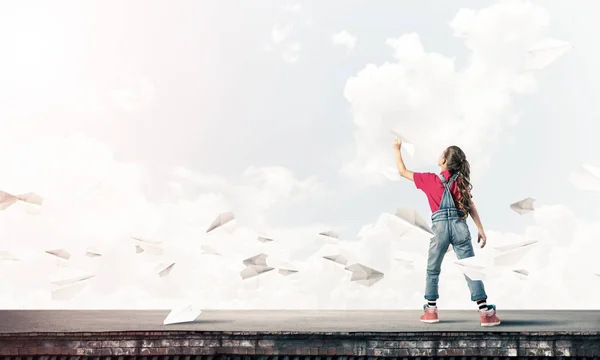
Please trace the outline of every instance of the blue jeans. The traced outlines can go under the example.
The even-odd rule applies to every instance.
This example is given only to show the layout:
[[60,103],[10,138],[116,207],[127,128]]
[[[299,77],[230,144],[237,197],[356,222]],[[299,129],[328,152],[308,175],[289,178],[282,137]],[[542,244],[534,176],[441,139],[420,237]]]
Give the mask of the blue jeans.
[[[451,243],[458,260],[475,256],[471,241],[471,237],[467,223],[452,211],[441,210],[432,215],[432,229],[435,235],[430,241],[426,275],[426,279],[425,300],[436,300],[439,298],[438,289],[438,284],[442,261]],[[466,280],[471,294],[471,300],[474,301],[487,298],[483,282],[480,280],[472,280],[465,275]]]

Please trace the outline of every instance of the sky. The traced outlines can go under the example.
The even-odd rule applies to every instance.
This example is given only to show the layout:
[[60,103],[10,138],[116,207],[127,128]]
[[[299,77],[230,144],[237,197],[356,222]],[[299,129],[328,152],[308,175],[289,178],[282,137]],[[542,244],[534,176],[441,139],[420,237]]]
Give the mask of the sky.
[[[473,193],[490,245],[475,252],[483,258],[493,252],[493,247],[523,239],[538,239],[537,247],[519,265],[532,271],[527,281],[506,273],[485,280],[491,302],[502,308],[593,308],[600,289],[600,276],[594,275],[594,250],[600,250],[599,192],[583,191],[575,179],[584,163],[599,169],[598,155],[600,54],[593,45],[596,2],[528,1],[379,1],[377,7],[365,1],[175,1],[62,1],[8,1],[0,4],[0,144],[0,190],[15,194],[34,192],[45,198],[41,207],[17,203],[0,213],[0,249],[18,254],[20,261],[0,261],[7,275],[0,283],[0,308],[166,308],[192,300],[204,308],[419,308],[423,302],[424,268],[401,269],[388,250],[408,244],[395,234],[358,238],[359,229],[401,206],[412,207],[428,220],[431,214],[424,194],[407,181],[393,182],[380,175],[382,169],[395,166],[390,127],[415,142],[415,156],[404,154],[409,170],[438,172],[437,159],[445,147],[455,144],[464,149],[472,167]],[[325,242],[315,234],[327,230],[338,231],[345,247],[361,255],[357,261],[384,271],[385,279],[369,288],[349,282],[349,273],[321,259],[329,244],[304,259],[304,248]],[[542,71],[523,71],[522,62],[526,50],[546,37],[568,42],[574,47]],[[241,281],[242,260],[262,252],[294,261],[299,273],[285,277],[273,272]],[[472,308],[465,282],[447,255],[442,272],[440,307]],[[50,278],[77,271],[93,272],[97,277],[71,300],[52,301]],[[162,240],[166,255],[136,254],[132,236]],[[205,234],[217,214],[228,210],[237,216],[234,229]],[[536,199],[534,212],[518,215],[508,205],[529,196]],[[177,262],[168,278],[158,278],[152,268],[160,261]],[[68,248],[73,258],[65,264],[43,251]],[[428,245],[423,241],[410,244],[408,251],[422,260]],[[91,259],[84,255],[88,245],[104,249],[103,256]],[[203,243],[218,248],[222,256],[200,255]],[[263,245],[254,239],[263,233],[277,240]]]

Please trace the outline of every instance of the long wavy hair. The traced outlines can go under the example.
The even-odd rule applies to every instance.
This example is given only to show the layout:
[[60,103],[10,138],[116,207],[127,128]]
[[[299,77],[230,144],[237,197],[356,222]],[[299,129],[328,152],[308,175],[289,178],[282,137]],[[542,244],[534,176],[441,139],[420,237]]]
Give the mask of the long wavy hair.
[[471,198],[470,191],[472,188],[470,181],[470,165],[464,152],[457,146],[449,146],[444,153],[445,165],[452,175],[459,174],[456,180],[460,196],[457,206],[463,213],[462,219],[466,219],[471,210]]

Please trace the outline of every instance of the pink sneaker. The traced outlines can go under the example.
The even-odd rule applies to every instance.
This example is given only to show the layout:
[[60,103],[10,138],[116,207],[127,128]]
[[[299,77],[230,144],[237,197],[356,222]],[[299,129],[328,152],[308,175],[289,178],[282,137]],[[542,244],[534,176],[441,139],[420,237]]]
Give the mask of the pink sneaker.
[[488,310],[479,310],[481,325],[483,327],[487,327],[499,325],[501,323],[500,319],[496,316],[496,309],[495,305],[488,305]]
[[426,323],[437,323],[439,322],[438,313],[437,307],[434,308],[430,307],[426,304],[423,307],[424,310],[424,314],[420,317],[420,321]]

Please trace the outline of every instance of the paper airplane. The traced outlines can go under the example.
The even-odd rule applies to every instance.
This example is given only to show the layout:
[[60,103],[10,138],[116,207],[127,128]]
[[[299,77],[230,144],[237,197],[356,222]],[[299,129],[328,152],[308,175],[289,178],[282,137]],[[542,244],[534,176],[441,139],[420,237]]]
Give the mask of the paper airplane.
[[414,226],[415,228],[419,229],[428,234],[433,235],[434,234],[431,228],[428,224],[418,212],[417,210],[412,208],[406,207],[398,207],[395,215],[402,220],[410,225]]
[[494,256],[493,261],[495,266],[515,266],[527,253],[531,249],[535,243],[531,243],[502,253],[498,255]]
[[87,286],[87,282],[84,280],[78,281],[68,285],[59,288],[51,291],[51,299],[53,300],[66,301],[70,300],[83,290]]
[[44,252],[65,260],[69,260],[71,256],[71,255],[67,250],[63,249],[58,249],[54,250],[48,250]]
[[102,256],[102,253],[97,250],[93,248],[87,248],[85,256],[93,258]]
[[201,245],[202,254],[215,255],[221,255],[219,252],[210,246],[208,245]]
[[573,46],[566,42],[554,39],[544,39],[528,49],[525,55],[525,64],[524,68],[527,70],[541,70],[545,68],[571,49]]
[[496,250],[503,252],[505,252],[513,250],[535,244],[539,241],[535,240],[524,240],[526,241],[522,241],[515,243],[506,245],[496,246],[492,247]]
[[267,254],[261,253],[259,254],[251,257],[244,260],[243,259],[243,264],[247,266],[256,266],[254,265],[263,266],[267,266],[267,264],[266,260],[268,256]]
[[329,231],[324,231],[319,233],[319,235],[329,238],[335,239],[339,239],[339,234],[336,232],[332,230],[327,230]]
[[260,265],[249,265],[240,272],[240,276],[241,276],[243,280],[257,276],[270,271],[274,270],[274,268],[272,267]]
[[217,217],[209,227],[206,231],[206,233],[207,233],[230,222],[235,219],[234,214],[231,212],[226,212],[218,215]]
[[407,153],[411,155],[412,156],[414,156],[415,149],[415,145],[414,144],[399,133],[391,129],[390,128],[390,132],[402,142],[401,148],[407,151]]
[[82,275],[74,276],[67,278],[56,280],[51,281],[52,284],[62,287],[65,286],[79,282],[95,277],[95,275],[93,274],[85,274],[87,275]]
[[0,260],[19,261],[21,260],[12,253],[8,251],[0,251]]
[[533,203],[535,202],[535,199],[531,198],[527,198],[520,201],[514,203],[510,205],[510,208],[521,215],[527,212],[534,211],[534,207]]
[[132,237],[137,244],[135,246],[137,254],[144,252],[154,255],[163,255],[164,250],[160,247],[156,245],[163,243],[159,241],[155,241]]
[[327,256],[323,256],[324,259],[328,260],[341,265],[345,265],[348,263],[348,259],[343,255],[329,255]]
[[578,189],[584,191],[591,191],[600,192],[600,169],[595,168],[587,164],[583,164],[579,173],[572,173],[569,177],[569,181]]
[[298,270],[290,269],[279,268],[278,271],[279,274],[284,276],[288,276],[299,272]]
[[529,272],[528,270],[524,269],[514,269],[516,270],[512,270],[520,279],[525,280],[528,278]]
[[472,257],[459,260],[455,260],[454,263],[463,274],[472,280],[485,280],[486,276],[485,269],[487,267],[479,263],[481,260],[476,257]]
[[169,265],[161,264],[160,263],[157,267],[157,270],[159,277],[164,277],[169,275],[175,264],[175,262],[171,262],[167,264]]
[[16,195],[11,194],[7,192],[0,190],[0,210],[4,210],[12,205],[18,201],[22,201],[26,203],[37,205],[41,205],[43,202],[43,198],[35,193],[27,193]]
[[262,243],[266,243],[274,241],[273,239],[266,237],[262,236],[258,236],[257,241],[261,242]]
[[192,304],[185,305],[186,306],[172,310],[164,320],[162,325],[168,325],[172,324],[181,323],[191,322],[195,321],[202,312],[198,307]]
[[350,281],[355,282],[361,285],[369,287],[373,285],[379,281],[383,279],[384,275],[382,272],[376,270],[359,263],[355,263],[344,268],[352,273]]

